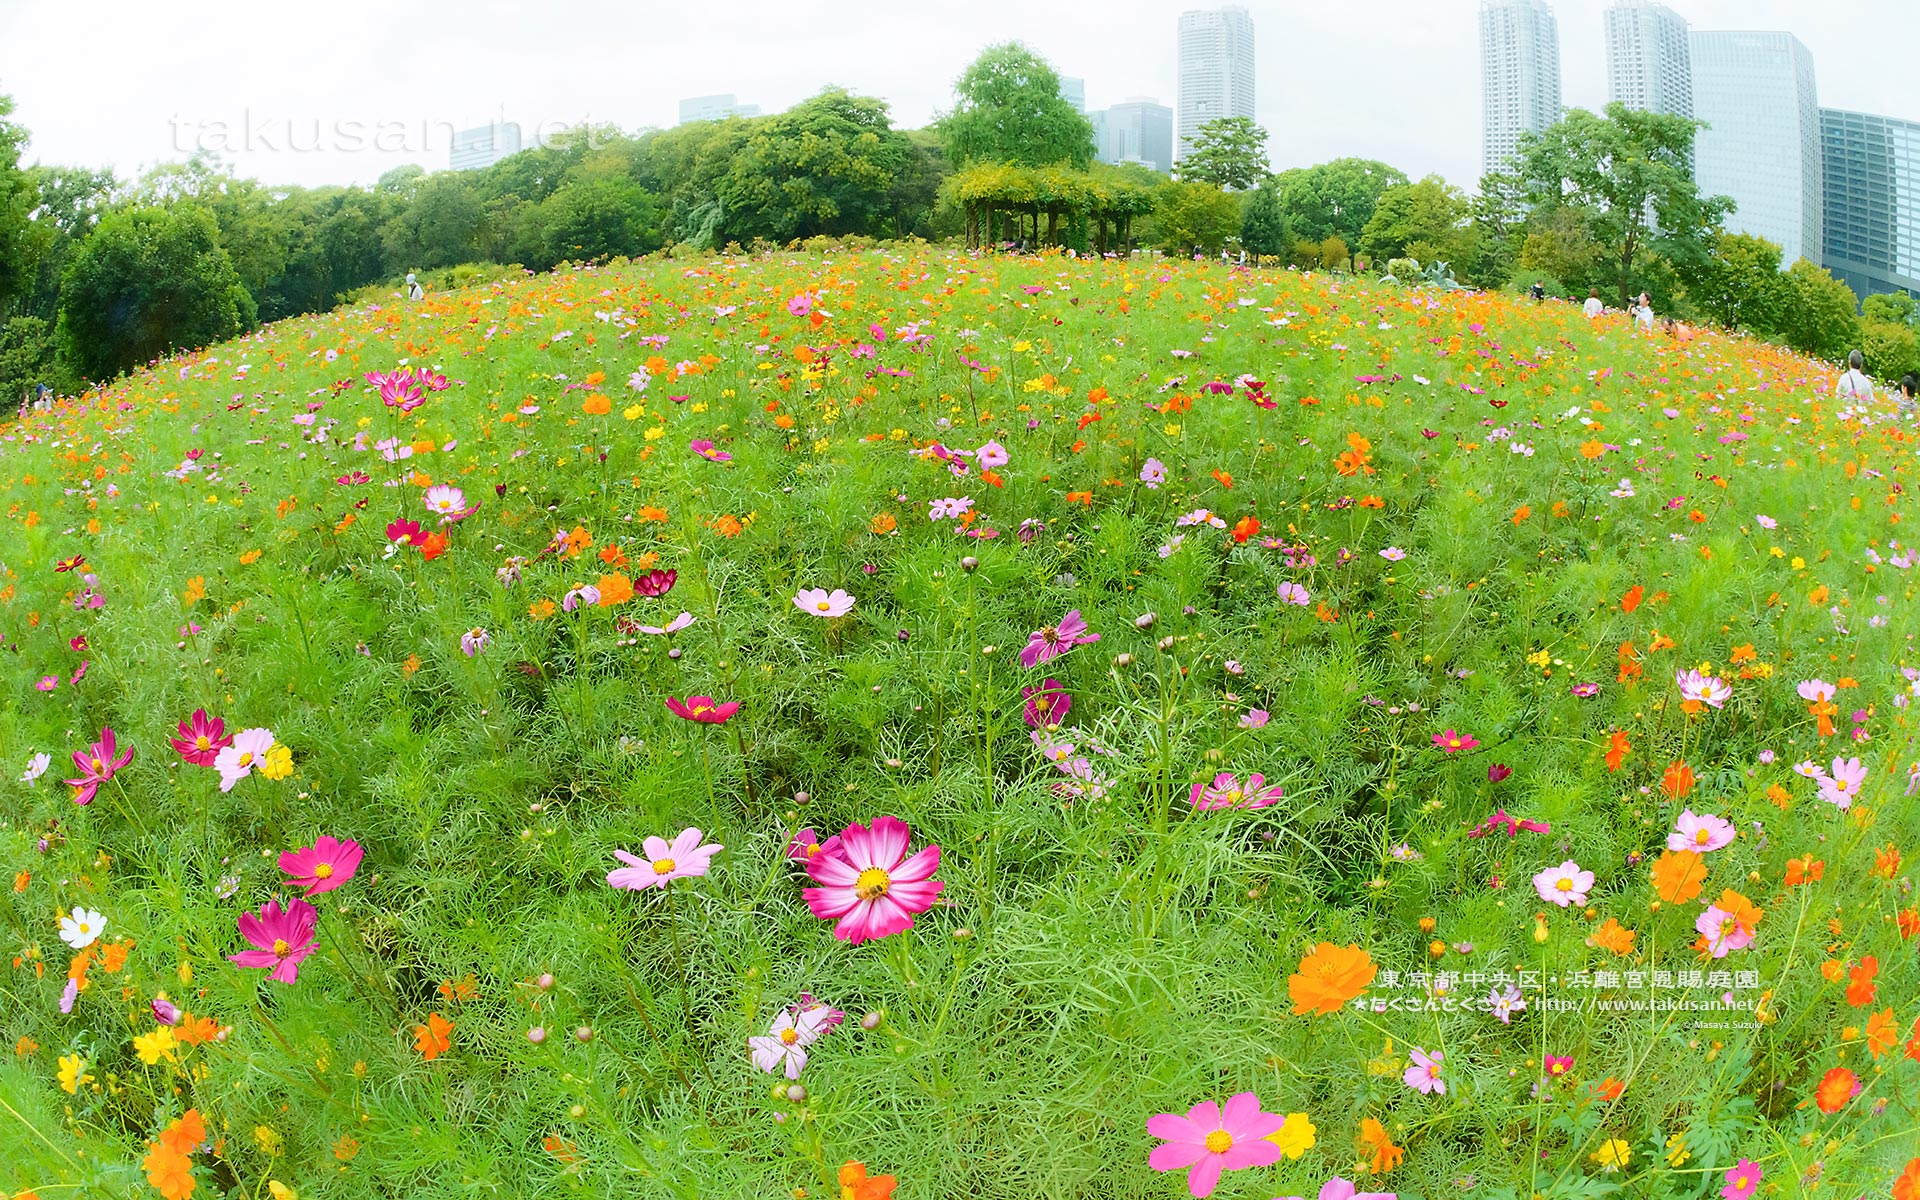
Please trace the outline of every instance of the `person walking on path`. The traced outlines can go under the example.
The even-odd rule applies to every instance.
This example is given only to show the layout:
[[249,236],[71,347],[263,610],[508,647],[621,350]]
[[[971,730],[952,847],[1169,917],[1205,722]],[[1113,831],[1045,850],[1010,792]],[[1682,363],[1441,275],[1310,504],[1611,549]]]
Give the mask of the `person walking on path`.
[[1848,357],[1848,369],[1840,378],[1835,387],[1836,398],[1849,399],[1859,405],[1871,402],[1875,394],[1870,378],[1863,371],[1863,356],[1860,350],[1853,350]]
[[1583,304],[1583,314],[1590,319],[1599,317],[1604,311],[1605,306],[1599,296],[1597,288],[1591,288],[1589,296]]

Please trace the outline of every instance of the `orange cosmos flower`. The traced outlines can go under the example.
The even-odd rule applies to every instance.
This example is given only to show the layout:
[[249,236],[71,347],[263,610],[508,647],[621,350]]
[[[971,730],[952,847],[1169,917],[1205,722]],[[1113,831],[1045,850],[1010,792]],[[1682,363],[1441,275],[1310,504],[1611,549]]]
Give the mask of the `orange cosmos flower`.
[[1897,916],[1896,923],[1903,940],[1911,940],[1920,930],[1920,911],[1913,908],[1901,909]]
[[1368,1117],[1361,1122],[1359,1139],[1363,1153],[1370,1153],[1369,1168],[1375,1174],[1389,1173],[1404,1158],[1405,1149],[1393,1144],[1387,1131],[1378,1120]]
[[1511,522],[1517,526],[1526,520],[1531,516],[1531,508],[1527,505],[1520,505],[1514,512],[1511,518]]
[[207,1134],[203,1119],[195,1107],[190,1109],[169,1124],[160,1134],[160,1145],[180,1155],[188,1155],[206,1139]]
[[1651,869],[1651,878],[1657,895],[1665,902],[1675,904],[1686,903],[1699,895],[1706,875],[1706,869],[1702,855],[1692,851],[1663,851]]
[[1221,486],[1229,491],[1233,486],[1233,480],[1231,474],[1221,469],[1215,469],[1209,473]]
[[1857,1076],[1851,1070],[1837,1067],[1828,1071],[1817,1086],[1815,1097],[1816,1104],[1820,1111],[1830,1115],[1836,1113],[1850,1101],[1859,1085]]
[[1876,1060],[1893,1047],[1898,1039],[1893,1010],[1889,1008],[1871,1015],[1867,1023],[1865,1037],[1871,1055]]
[[646,523],[665,523],[669,518],[669,513],[663,508],[652,505],[645,505],[636,513],[636,520]]
[[1797,858],[1789,860],[1786,868],[1785,883],[1788,887],[1800,886],[1821,880],[1824,870],[1824,861],[1814,859],[1811,854],[1804,854]]
[[1889,844],[1884,849],[1875,849],[1875,865],[1870,874],[1892,880],[1898,872],[1902,859],[1901,853],[1896,846]]
[[1920,1157],[1916,1157],[1908,1162],[1903,1172],[1894,1182],[1892,1189],[1892,1200],[1920,1200]]
[[1617,919],[1609,917],[1605,923],[1587,938],[1587,944],[1608,950],[1618,956],[1626,956],[1632,954],[1636,931],[1621,926]]
[[1231,533],[1236,543],[1244,543],[1257,533],[1262,526],[1256,517],[1247,516],[1242,518],[1233,526]]
[[1864,1007],[1873,1003],[1877,988],[1875,981],[1878,969],[1877,956],[1865,955],[1859,964],[1848,971],[1849,982],[1845,995],[1850,1007]]
[[869,522],[869,529],[872,534],[884,536],[893,533],[897,527],[897,519],[892,513],[883,512],[874,516]]
[[597,585],[600,595],[598,605],[602,607],[611,607],[625,602],[633,597],[634,591],[630,578],[624,574],[612,573],[600,576]]
[[1377,970],[1368,953],[1355,945],[1342,947],[1323,941],[1303,958],[1296,973],[1289,977],[1289,992],[1296,1014],[1316,1013],[1324,1015],[1336,1012],[1362,993],[1375,978]]
[[611,410],[612,405],[609,397],[600,393],[592,393],[584,401],[582,407],[584,412],[589,415],[607,415]]
[[1674,800],[1682,799],[1688,795],[1696,782],[1694,774],[1689,765],[1682,760],[1669,765],[1663,774],[1661,782],[1662,789]]
[[416,1048],[429,1062],[450,1048],[450,1040],[448,1036],[454,1029],[454,1023],[435,1012],[430,1014],[426,1024],[415,1026]]
[[1631,749],[1631,745],[1624,731],[1616,730],[1610,734],[1609,747],[1604,758],[1610,771],[1618,771]]
[[1630,614],[1640,605],[1645,593],[1644,586],[1636,584],[1623,595],[1619,603],[1622,612]]
[[184,1200],[192,1195],[196,1186],[190,1158],[162,1144],[154,1143],[150,1152],[141,1163],[148,1176],[150,1184],[157,1189],[166,1200]]
[[862,1162],[850,1161],[843,1164],[839,1170],[838,1176],[841,1187],[841,1200],[889,1200],[896,1186],[895,1177],[890,1175],[870,1176]]
[[427,536],[420,548],[423,561],[431,561],[443,554],[450,544],[450,538],[445,532],[435,531]]

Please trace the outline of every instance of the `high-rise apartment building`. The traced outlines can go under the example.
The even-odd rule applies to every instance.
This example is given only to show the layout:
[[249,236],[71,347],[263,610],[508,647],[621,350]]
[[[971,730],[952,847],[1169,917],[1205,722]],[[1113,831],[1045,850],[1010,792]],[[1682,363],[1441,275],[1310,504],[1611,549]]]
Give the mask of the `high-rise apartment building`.
[[1737,206],[1725,223],[1730,231],[1760,236],[1781,245],[1785,265],[1805,256],[1818,261],[1821,255],[1824,199],[1821,125],[1812,55],[1798,39],[1786,32],[1695,32],[1690,37],[1694,116],[1709,123],[1695,141],[1695,179],[1704,195],[1730,195]]
[[1173,160],[1174,110],[1148,97],[1130,97],[1124,102],[1090,114],[1095,124],[1098,161],[1109,163],[1136,162],[1164,173],[1171,171]]
[[1632,109],[1691,117],[1693,112],[1689,35],[1686,20],[1672,9],[1651,0],[1617,0],[1605,13],[1609,102],[1619,102]]
[[1903,290],[1920,296],[1920,123],[1826,108],[1820,110],[1823,149],[1824,215],[1820,263],[1862,296]]
[[721,120],[732,116],[749,117],[761,115],[759,105],[737,103],[733,93],[682,99],[679,104],[679,124],[703,121]]
[[458,171],[484,168],[523,149],[521,128],[515,122],[495,122],[484,126],[455,132],[450,146],[449,159],[450,169]]
[[1561,118],[1561,86],[1557,20],[1544,0],[1483,0],[1480,12],[1481,55],[1483,78],[1483,171],[1490,172],[1503,168],[1512,159],[1522,132],[1542,132]]
[[1230,5],[1216,9],[1183,12],[1178,23],[1178,82],[1175,162],[1187,153],[1199,128],[1211,119],[1255,116],[1255,47],[1253,22],[1245,7]]
[[1068,101],[1077,112],[1086,113],[1086,103],[1085,82],[1084,78],[1059,76],[1059,95]]

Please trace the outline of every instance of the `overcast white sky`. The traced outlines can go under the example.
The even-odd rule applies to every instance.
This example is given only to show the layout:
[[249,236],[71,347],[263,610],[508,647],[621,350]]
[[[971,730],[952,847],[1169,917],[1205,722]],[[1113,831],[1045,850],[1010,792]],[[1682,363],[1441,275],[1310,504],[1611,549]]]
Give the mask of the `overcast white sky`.
[[[530,131],[593,119],[632,129],[675,123],[680,98],[727,92],[774,112],[830,83],[889,100],[897,124],[920,126],[951,101],[951,83],[985,44],[1017,37],[1049,59],[1061,74],[1084,77],[1091,108],[1143,94],[1174,102],[1176,16],[1192,4],[1169,0],[1098,0],[1049,4],[1010,0],[923,4],[884,0],[708,0],[704,3],[645,0],[336,0],[307,6],[260,0],[0,0],[0,93],[11,94],[32,137],[27,161],[114,167],[124,176],[224,138],[237,171],[273,184],[369,183],[395,164],[447,165],[447,133],[503,115]],[[1276,170],[1352,154],[1383,159],[1416,176],[1435,171],[1466,187],[1476,182],[1480,153],[1477,0],[1251,0],[1257,37],[1258,107]],[[1920,0],[1673,0],[1695,29],[1790,29],[1813,51],[1822,104],[1920,120]],[[1602,0],[1553,0],[1560,24],[1564,102],[1590,108],[1605,103]]]

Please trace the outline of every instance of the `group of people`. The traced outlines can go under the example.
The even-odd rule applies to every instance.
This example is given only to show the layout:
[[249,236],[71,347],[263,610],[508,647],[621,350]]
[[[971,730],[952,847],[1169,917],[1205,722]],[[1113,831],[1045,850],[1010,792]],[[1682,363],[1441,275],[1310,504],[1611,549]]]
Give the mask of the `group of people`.
[[[1864,356],[1857,348],[1849,353],[1848,368],[1836,383],[1834,395],[1838,398],[1851,400],[1857,404],[1870,403],[1876,395],[1871,378],[1864,372]],[[1899,380],[1897,403],[1899,413],[1903,416],[1912,415],[1916,409],[1916,400],[1920,398],[1920,378],[1910,371]]]

